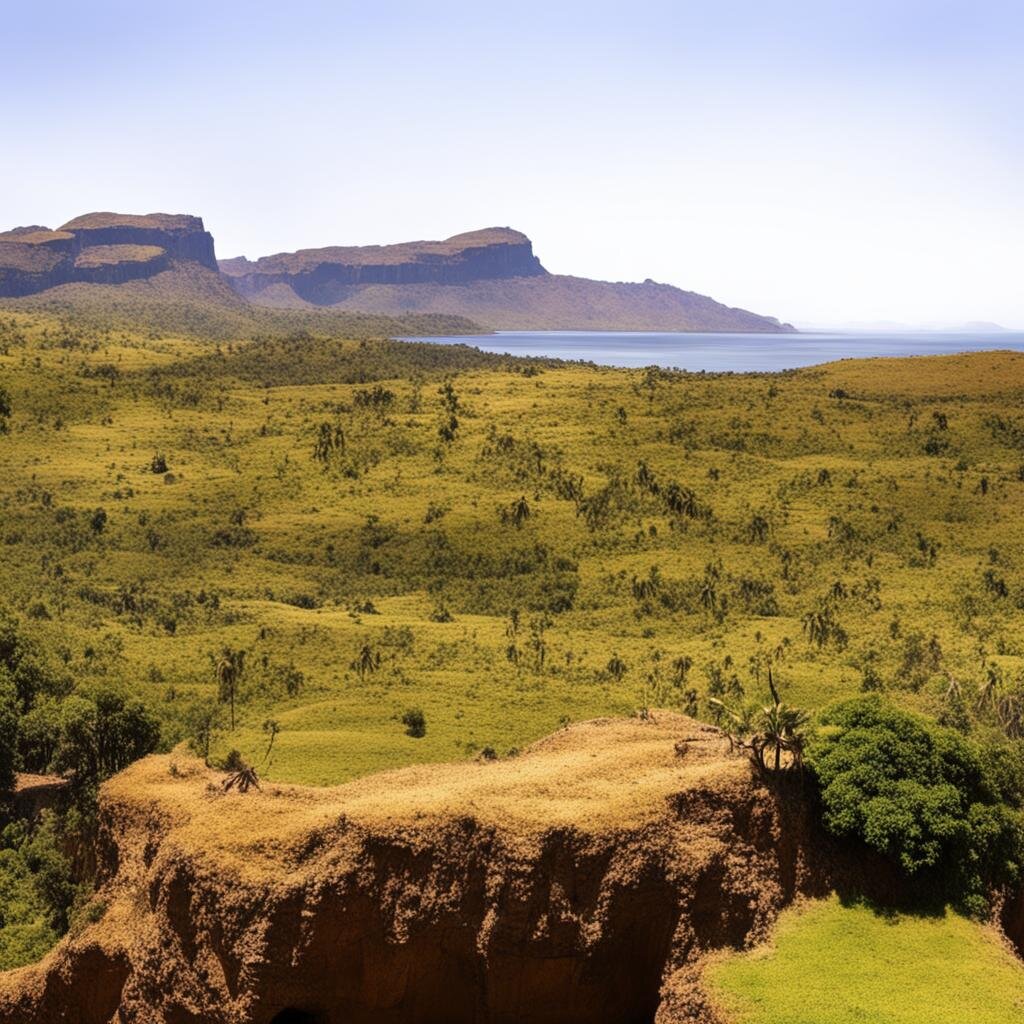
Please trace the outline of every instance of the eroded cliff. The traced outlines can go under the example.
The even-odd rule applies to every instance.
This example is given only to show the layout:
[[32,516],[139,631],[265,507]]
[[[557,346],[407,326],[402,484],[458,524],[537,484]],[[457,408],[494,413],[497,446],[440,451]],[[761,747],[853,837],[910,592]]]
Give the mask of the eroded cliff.
[[244,794],[223,792],[220,776],[193,760],[175,755],[147,758],[105,785],[102,796],[104,918],[57,948],[42,964],[0,978],[0,1022],[179,1024],[425,1024],[429,1022],[535,1024],[632,1024],[716,1020],[699,983],[703,958],[714,950],[762,940],[779,910],[800,892],[822,886],[822,870],[806,863],[803,818],[754,779],[745,760],[732,756],[719,732],[667,711],[648,721],[597,721],[562,730],[517,758],[496,763],[409,768],[325,790],[272,785]]
[[212,235],[205,231],[201,218],[184,215],[151,214],[138,216],[109,213],[94,213],[72,220],[56,231],[37,226],[18,228],[0,235],[0,297],[20,297],[72,283],[115,284],[151,277],[169,269],[174,261],[187,261],[216,272],[217,266]]
[[509,228],[490,228],[432,242],[412,242],[389,246],[331,247],[279,254],[251,261],[243,257],[220,261],[220,267],[239,293],[256,304],[281,307],[322,306],[387,314],[443,312],[465,316],[493,329],[547,330],[551,329],[772,332],[793,330],[775,319],[725,305],[706,296],[651,281],[640,283],[610,282],[547,273],[534,253],[529,237]]

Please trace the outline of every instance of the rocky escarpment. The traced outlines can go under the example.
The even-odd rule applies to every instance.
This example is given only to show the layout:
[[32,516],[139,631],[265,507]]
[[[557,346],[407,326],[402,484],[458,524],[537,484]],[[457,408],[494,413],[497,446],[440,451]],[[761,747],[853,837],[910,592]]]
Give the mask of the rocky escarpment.
[[15,229],[0,235],[0,297],[21,297],[62,285],[75,283],[114,284],[151,277],[169,269],[176,261],[187,261],[213,271],[217,270],[213,239],[199,217],[159,214],[139,216],[108,213],[96,213],[72,220],[56,231],[37,226]]
[[0,1022],[184,1024],[409,1024],[501,1022],[528,1024],[635,1024],[717,1020],[701,985],[701,965],[712,952],[762,940],[779,910],[798,894],[822,885],[821,871],[808,862],[804,819],[753,778],[746,760],[731,755],[719,732],[679,716],[658,712],[652,721],[600,721],[565,729],[517,758],[495,763],[410,768],[324,790],[265,785],[262,792],[224,793],[220,777],[184,755],[147,758],[105,785],[102,796],[104,918],[62,944],[39,965],[0,976]]
[[461,284],[484,280],[540,276],[547,274],[532,250],[532,243],[525,235],[507,228],[492,228],[454,236],[443,241],[423,241],[384,246],[331,247],[279,254],[250,261],[243,257],[221,261],[220,267],[241,294],[251,298],[277,285],[287,285],[299,298],[316,305],[332,305],[345,298],[351,286],[384,285]]
[[[160,297],[186,305],[202,301],[229,307],[242,302],[264,307],[322,309],[399,318],[420,314],[464,318],[486,329],[773,332],[793,330],[789,325],[667,284],[610,282],[547,273],[527,236],[509,228],[487,228],[442,240],[368,246],[309,249],[259,258],[216,261],[213,239],[200,218],[184,215],[95,213],[74,219],[56,230],[34,225],[0,234],[0,298],[50,297],[76,308],[89,303],[92,289],[66,289],[68,285],[128,285],[145,288],[153,280]],[[107,306],[118,297],[108,291],[101,299]],[[192,283],[201,280],[201,299]]]
[[412,242],[394,246],[334,247],[280,254],[251,261],[243,257],[221,261],[220,266],[240,294],[261,305],[288,307],[313,305],[392,315],[404,313],[446,313],[465,316],[494,329],[546,330],[553,329],[775,332],[793,330],[778,320],[723,305],[706,296],[650,281],[639,283],[606,282],[546,273],[525,234],[506,228],[492,228],[451,237],[443,242]]

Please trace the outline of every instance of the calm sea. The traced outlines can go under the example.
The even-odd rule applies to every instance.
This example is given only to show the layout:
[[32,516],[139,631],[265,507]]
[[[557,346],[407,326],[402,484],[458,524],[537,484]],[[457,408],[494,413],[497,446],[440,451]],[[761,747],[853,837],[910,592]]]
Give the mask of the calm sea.
[[548,332],[499,332],[495,334],[415,339],[450,344],[468,344],[488,352],[589,361],[600,364],[623,367],[642,367],[652,365],[696,371],[722,372],[778,371],[847,358],[941,354],[1000,349],[1024,350],[1024,332],[972,333],[853,333],[739,334],[552,331]]

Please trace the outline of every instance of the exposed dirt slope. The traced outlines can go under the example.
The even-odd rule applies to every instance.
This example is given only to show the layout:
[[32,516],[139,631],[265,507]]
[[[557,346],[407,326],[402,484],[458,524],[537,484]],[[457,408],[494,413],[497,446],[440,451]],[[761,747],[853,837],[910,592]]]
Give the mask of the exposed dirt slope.
[[0,977],[0,1023],[262,1024],[301,1020],[325,1024],[460,1022],[599,1024],[714,1020],[699,987],[699,969],[705,952],[761,940],[781,907],[814,882],[803,860],[803,828],[728,749],[718,732],[667,711],[651,721],[598,721],[570,727],[506,762],[403,769],[332,789],[268,786],[261,792],[223,793],[218,775],[181,756],[148,757],[107,784],[102,796],[106,915],[37,965]]

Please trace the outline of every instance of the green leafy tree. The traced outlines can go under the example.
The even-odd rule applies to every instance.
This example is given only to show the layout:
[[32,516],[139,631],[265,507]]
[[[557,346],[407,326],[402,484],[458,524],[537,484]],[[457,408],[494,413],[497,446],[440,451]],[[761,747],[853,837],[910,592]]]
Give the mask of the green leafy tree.
[[59,735],[52,766],[58,771],[72,774],[79,786],[96,784],[154,750],[159,742],[159,723],[141,702],[128,698],[112,688],[104,686],[91,695],[71,694],[60,704]]
[[19,728],[19,713],[17,693],[12,681],[0,678],[0,804],[13,789],[18,750]]
[[823,716],[823,729],[808,758],[820,788],[824,826],[835,835],[859,840],[895,861],[907,875],[930,877],[949,896],[960,900],[971,910],[982,911],[993,887],[1018,877],[1024,858],[1024,822],[1021,817],[1019,783],[1015,792],[991,768],[991,759],[958,733],[886,704],[877,695],[842,703]]

